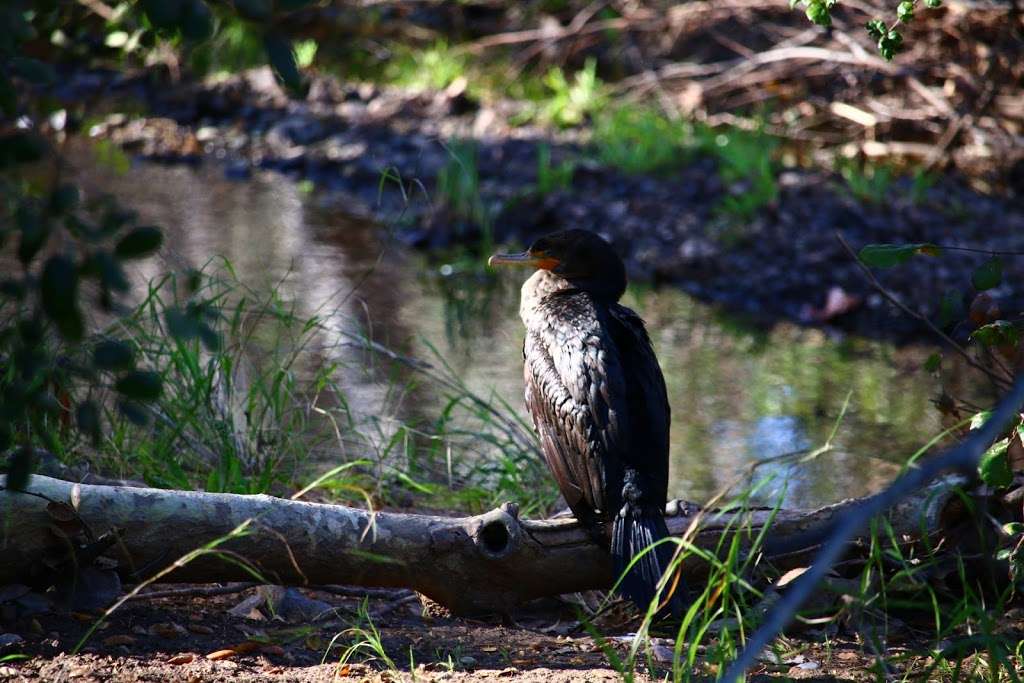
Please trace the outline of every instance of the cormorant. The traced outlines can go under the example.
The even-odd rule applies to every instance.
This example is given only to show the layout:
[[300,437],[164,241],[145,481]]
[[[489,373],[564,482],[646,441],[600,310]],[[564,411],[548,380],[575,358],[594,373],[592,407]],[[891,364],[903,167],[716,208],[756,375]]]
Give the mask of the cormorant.
[[[645,611],[656,594],[656,586],[671,557],[674,546],[665,542],[644,554],[646,548],[669,535],[663,516],[667,495],[670,410],[663,377],[641,317],[618,302],[627,286],[624,264],[609,243],[593,232],[574,228],[537,239],[525,253],[492,255],[488,265],[528,265],[538,269],[521,288],[520,315],[527,329],[523,353],[526,403],[539,437],[544,457],[570,509],[598,544],[609,545],[618,577],[635,557],[643,553],[619,585],[619,591]],[[677,614],[682,606],[680,590],[663,605]]]

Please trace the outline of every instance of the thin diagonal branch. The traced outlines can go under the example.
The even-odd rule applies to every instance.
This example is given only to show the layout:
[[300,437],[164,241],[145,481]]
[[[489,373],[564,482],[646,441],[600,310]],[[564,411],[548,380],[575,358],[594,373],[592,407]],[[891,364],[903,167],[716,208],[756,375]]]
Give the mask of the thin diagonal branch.
[[872,272],[859,258],[856,253],[838,230],[835,235],[842,246],[855,262],[871,285],[887,300],[907,315],[920,322],[962,356],[969,365],[989,377],[998,388],[1005,390],[1010,386],[1008,377],[999,375],[975,360],[966,349],[938,327],[924,315],[903,303],[881,284]]
[[784,596],[768,614],[764,623],[751,637],[740,654],[719,680],[729,682],[740,680],[756,658],[779,632],[784,629],[827,572],[834,566],[855,534],[867,525],[869,520],[921,488],[943,471],[953,469],[969,474],[975,473],[981,455],[1000,434],[1024,403],[1024,375],[1022,375],[994,410],[991,416],[981,428],[971,432],[963,442],[940,455],[915,466],[899,477],[885,490],[864,500],[842,517],[832,536],[819,552],[809,569],[796,580]]

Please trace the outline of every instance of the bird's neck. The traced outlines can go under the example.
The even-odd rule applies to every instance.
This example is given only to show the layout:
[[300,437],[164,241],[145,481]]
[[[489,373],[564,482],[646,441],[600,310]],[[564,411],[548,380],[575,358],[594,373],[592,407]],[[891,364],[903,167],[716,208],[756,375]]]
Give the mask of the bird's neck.
[[548,270],[537,270],[524,284],[521,291],[520,312],[520,317],[526,322],[530,319],[531,315],[545,298],[560,291],[586,291],[596,300],[610,305],[616,302],[623,292],[615,287],[610,288],[604,287],[602,282],[591,282],[570,280]]

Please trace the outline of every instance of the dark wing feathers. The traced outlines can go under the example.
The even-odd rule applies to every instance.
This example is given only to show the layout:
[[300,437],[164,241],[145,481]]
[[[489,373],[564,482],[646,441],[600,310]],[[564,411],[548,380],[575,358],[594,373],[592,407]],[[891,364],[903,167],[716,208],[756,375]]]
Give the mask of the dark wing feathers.
[[588,294],[577,293],[552,295],[544,301],[528,329],[524,350],[527,407],[534,420],[546,460],[569,506],[580,520],[591,526],[598,518],[607,519],[617,511],[622,482],[622,454],[630,450],[628,430],[622,429],[627,411],[625,377],[614,342],[609,335],[606,309],[596,307]]
[[629,417],[632,449],[622,455],[628,464],[634,467],[645,480],[644,493],[645,503],[663,510],[667,497],[669,454],[670,409],[664,378],[642,320],[633,310],[615,303],[609,309],[612,335],[618,348],[627,379],[626,399]]

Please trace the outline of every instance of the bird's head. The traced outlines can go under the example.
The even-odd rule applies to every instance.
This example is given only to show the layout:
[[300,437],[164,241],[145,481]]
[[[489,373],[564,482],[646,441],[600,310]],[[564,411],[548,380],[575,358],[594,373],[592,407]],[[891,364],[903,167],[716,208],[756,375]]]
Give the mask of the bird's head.
[[525,253],[513,254],[494,254],[488,261],[489,266],[504,265],[528,266],[554,273],[567,281],[574,287],[590,293],[599,298],[615,301],[624,293],[626,286],[625,268],[621,259],[610,244],[596,233],[581,229],[570,229],[549,234],[536,240]]

